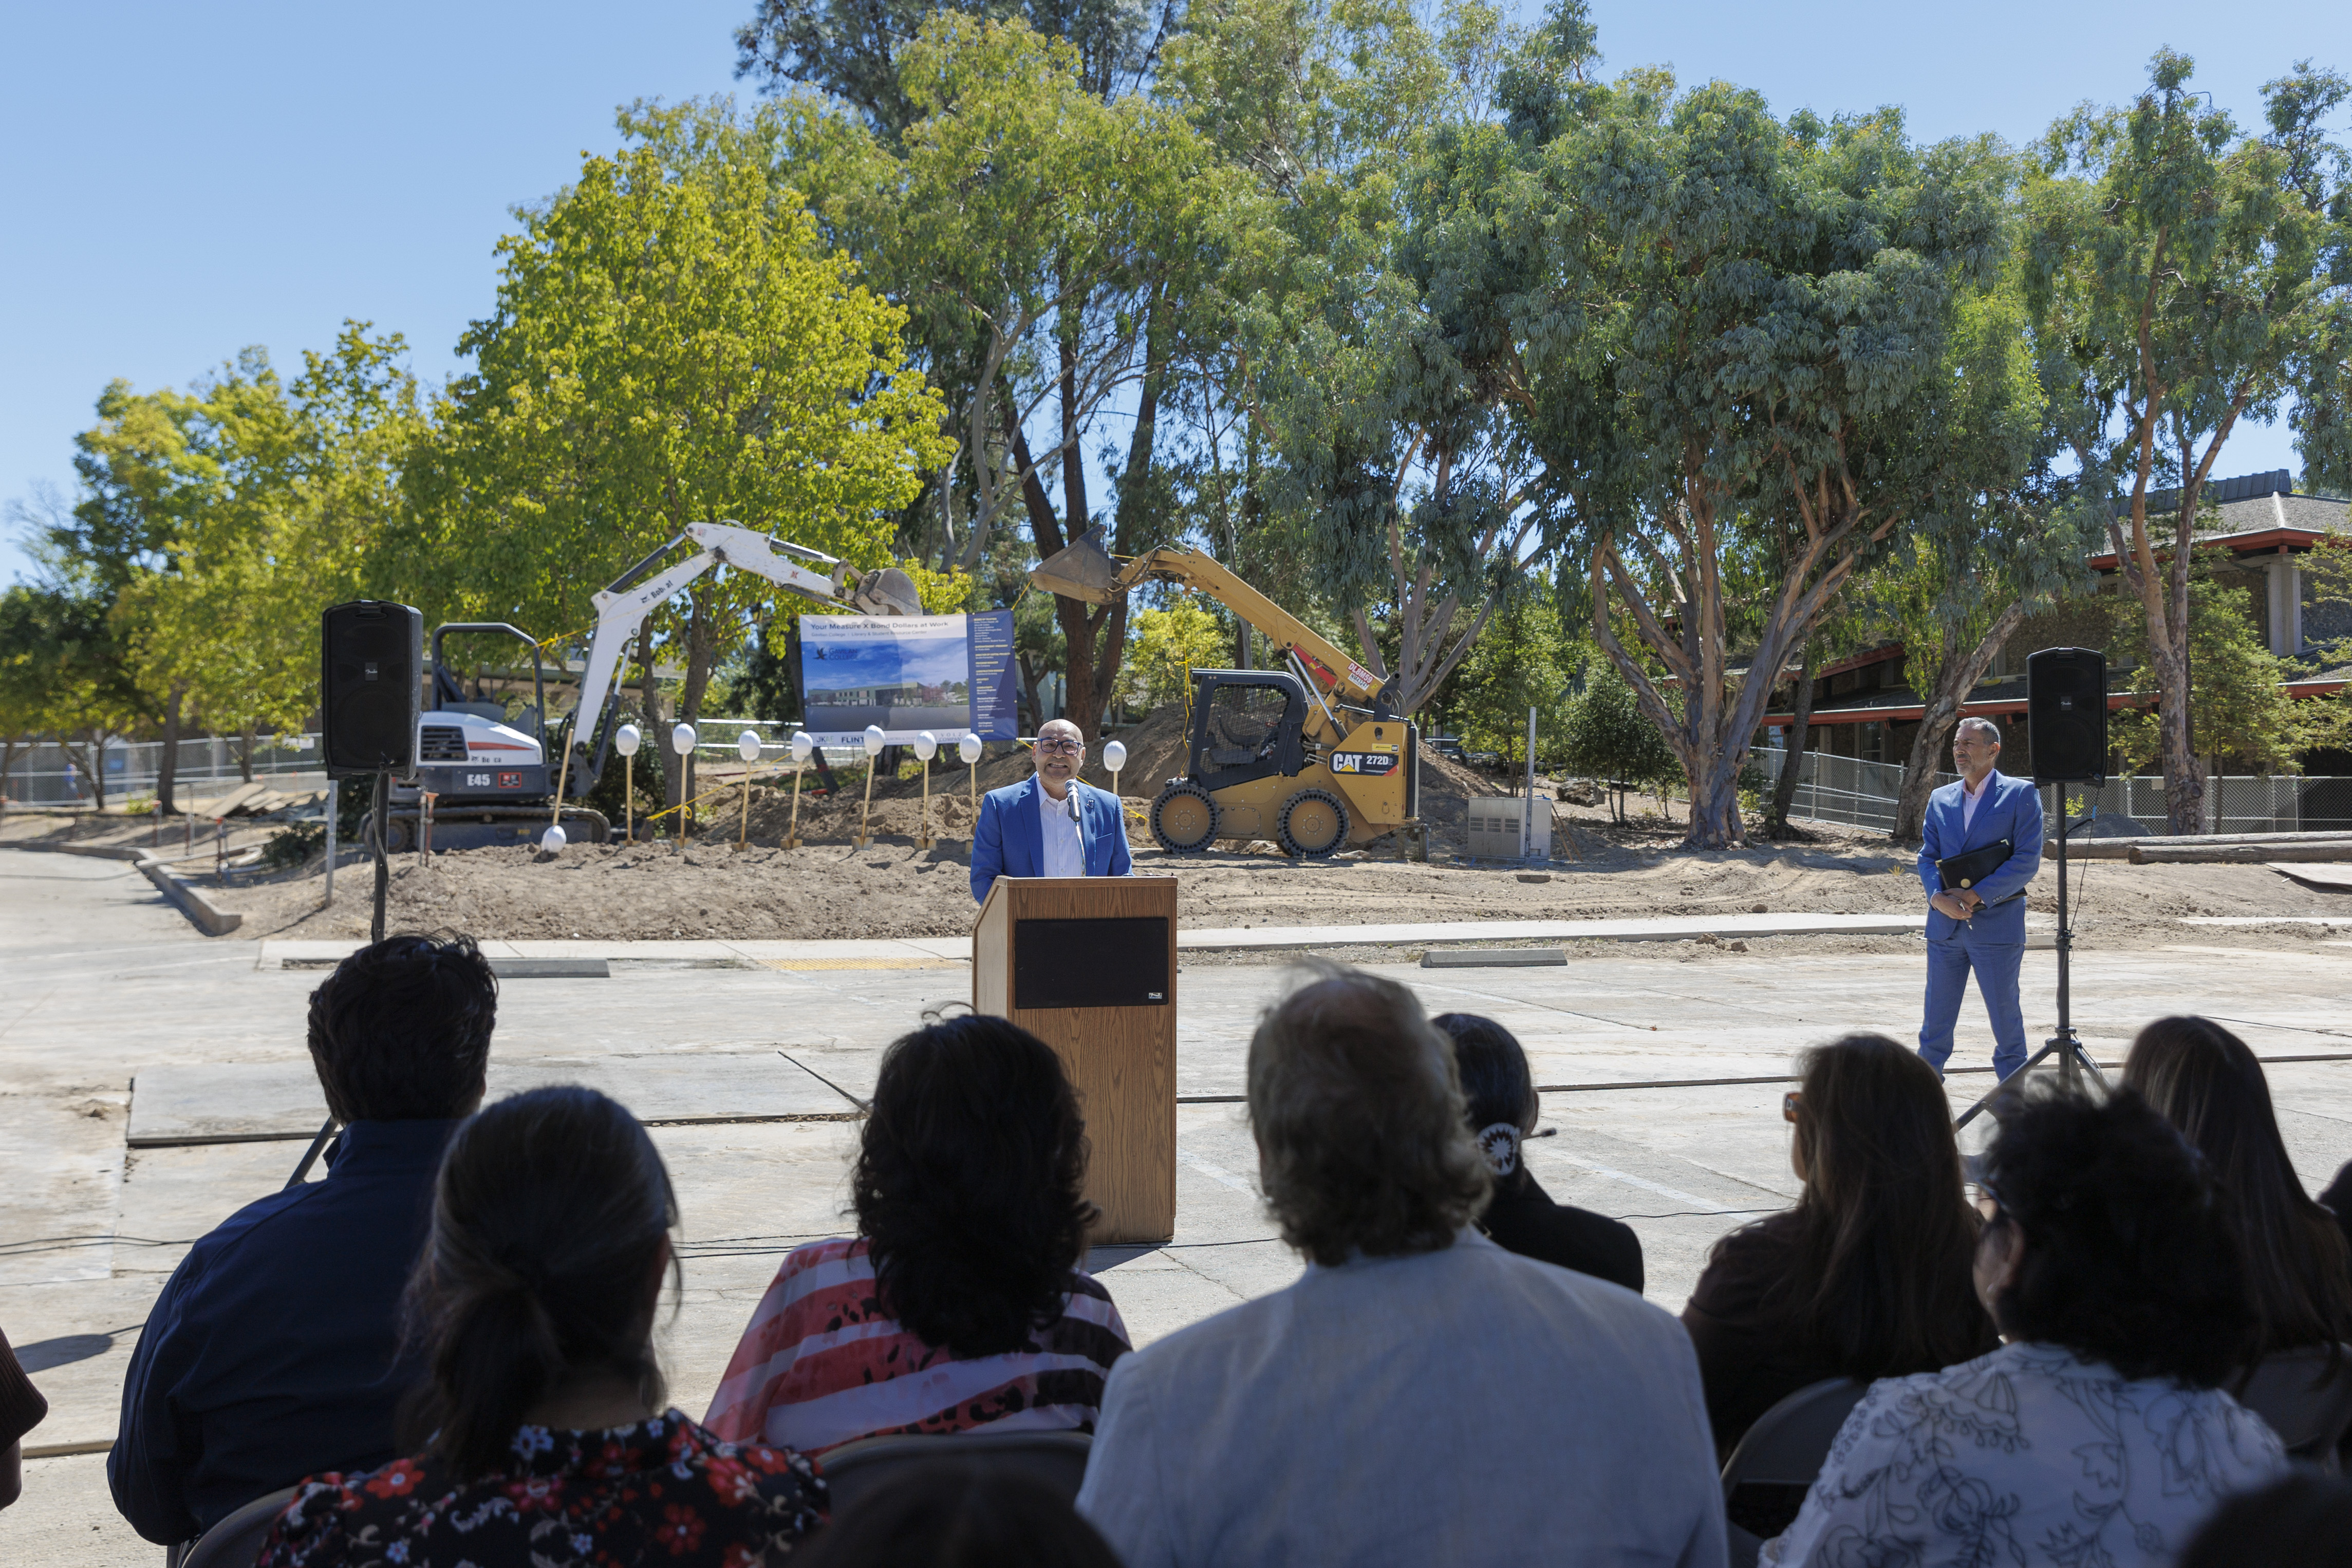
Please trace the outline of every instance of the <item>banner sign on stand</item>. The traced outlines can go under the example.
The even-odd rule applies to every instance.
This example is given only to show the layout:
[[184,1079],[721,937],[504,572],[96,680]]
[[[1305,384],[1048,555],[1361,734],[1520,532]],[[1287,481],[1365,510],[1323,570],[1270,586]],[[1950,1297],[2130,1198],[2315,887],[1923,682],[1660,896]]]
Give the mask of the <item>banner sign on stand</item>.
[[925,730],[947,744],[975,730],[985,739],[1011,739],[1016,734],[1011,664],[1012,613],[1007,611],[980,616],[803,616],[799,622],[805,729],[818,746],[857,746],[870,725],[881,728],[887,744],[908,744]]
[[1011,741],[1018,738],[1017,691],[1013,653],[1014,611],[1007,609],[970,616],[969,644],[971,652],[971,731],[984,741]]

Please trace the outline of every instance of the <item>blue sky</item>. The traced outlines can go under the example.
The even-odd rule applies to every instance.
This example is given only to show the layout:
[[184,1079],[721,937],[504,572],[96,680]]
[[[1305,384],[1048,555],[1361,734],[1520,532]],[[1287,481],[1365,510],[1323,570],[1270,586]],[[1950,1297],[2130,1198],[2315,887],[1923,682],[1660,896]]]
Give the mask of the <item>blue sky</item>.
[[[732,32],[752,0],[675,0],[627,6],[606,0],[416,0],[394,8],[257,3],[64,5],[21,2],[0,10],[0,56],[13,67],[0,105],[0,211],[7,215],[0,277],[0,503],[71,488],[70,441],[107,381],[182,385],[252,343],[290,370],[351,316],[405,334],[428,381],[452,372],[456,339],[492,298],[494,241],[512,226],[509,210],[566,182],[583,151],[612,149],[614,109],[630,100],[734,92]],[[1915,134],[1936,138],[1990,130],[2021,142],[2081,99],[2116,102],[2137,89],[2152,49],[2167,42],[2197,57],[2200,84],[2248,121],[2258,112],[2260,86],[2304,55],[2352,70],[2352,23],[2338,4],[2038,3],[1993,0],[1962,10],[1839,0],[1659,5],[1653,0],[1593,0],[1608,70],[1664,61],[1687,81],[1720,76],[1761,89],[1779,111],[1905,105]],[[2221,459],[2230,474],[2294,465],[2285,429],[2242,431]],[[27,567],[11,538],[0,541],[0,581]]]

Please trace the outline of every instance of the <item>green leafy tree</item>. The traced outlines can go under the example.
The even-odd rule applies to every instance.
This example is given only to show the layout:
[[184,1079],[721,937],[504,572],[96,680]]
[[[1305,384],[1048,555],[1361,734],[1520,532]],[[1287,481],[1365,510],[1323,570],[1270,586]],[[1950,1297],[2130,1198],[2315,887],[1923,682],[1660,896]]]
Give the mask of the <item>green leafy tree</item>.
[[[1493,128],[1480,133],[1504,28],[1496,9],[1459,3],[1433,16],[1378,0],[1295,5],[1273,0],[1228,0],[1192,12],[1187,35],[1171,47],[1171,89],[1214,146],[1252,178],[1213,305],[1231,324],[1204,355],[1195,381],[1210,431],[1202,449],[1221,521],[1229,521],[1236,472],[1250,476],[1240,492],[1309,569],[1311,586],[1350,623],[1362,658],[1400,712],[1415,712],[1443,688],[1484,632],[1537,534],[1525,452],[1514,447],[1496,400],[1493,350],[1506,311],[1490,261]],[[1266,455],[1278,458],[1268,484],[1257,477]],[[1226,407],[1246,416],[1218,426]]]
[[1537,710],[1538,761],[1556,761],[1567,751],[1579,674],[1589,650],[1565,628],[1557,601],[1547,586],[1536,584],[1512,595],[1494,616],[1452,681],[1444,703],[1447,720],[1470,749],[1495,752],[1514,767],[1525,762],[1528,710]]
[[[2352,735],[2352,708],[2340,698],[2298,700],[2285,688],[2297,673],[2289,662],[2270,653],[2260,633],[2250,589],[2216,580],[2201,562],[2192,568],[2189,598],[2191,700],[2189,712],[2204,773],[2220,773],[2225,758],[2263,773],[2300,772],[2300,753],[2320,748],[2343,746]],[[2142,709],[2118,711],[2110,717],[2110,743],[2123,770],[2135,773],[2162,755],[2164,714]],[[2102,600],[2114,613],[2113,650],[2117,662],[2148,668],[2147,622],[2130,600],[2110,597]],[[2168,814],[2179,826],[2169,796],[2172,785],[2167,775]],[[2203,831],[2201,819],[2190,830]]]
[[1165,607],[1142,609],[1136,614],[1118,688],[1118,698],[1130,708],[1150,709],[1187,699],[1193,668],[1220,668],[1227,643],[1225,629],[1217,617],[1190,595],[1180,595]]
[[[1662,785],[1681,773],[1680,760],[1634,690],[1609,662],[1596,659],[1589,669],[1585,688],[1569,707],[1559,763],[1570,773],[1609,785],[1641,787]],[[1625,821],[1622,787],[1614,805],[1617,821]]]
[[2273,419],[2297,389],[2319,402],[2297,419],[2307,454],[2325,470],[2341,458],[2341,357],[2347,341],[2347,187],[2346,150],[2325,136],[2326,121],[2352,90],[2341,76],[2304,65],[2265,88],[2268,129],[2251,135],[2191,86],[2190,58],[2164,49],[2151,60],[2148,88],[2126,109],[2083,109],[2056,123],[2038,148],[2038,172],[2027,193],[2032,228],[2029,277],[2039,331],[2067,345],[2071,372],[2062,421],[2084,475],[2121,490],[2129,503],[2108,525],[2126,584],[2143,615],[2147,663],[2158,687],[2159,753],[2172,832],[2200,832],[2203,816],[2190,672],[2197,614],[2191,603],[2191,542],[2204,484],[2241,418]]
[[[939,399],[902,361],[903,312],[857,284],[850,260],[823,249],[814,222],[792,195],[775,190],[752,142],[729,133],[732,110],[704,105],[693,110],[705,132],[584,159],[578,180],[503,241],[497,308],[461,341],[477,367],[454,385],[435,447],[410,470],[421,526],[406,542],[410,574],[436,587],[436,603],[474,617],[570,628],[588,620],[593,593],[692,522],[736,519],[871,569],[887,562],[896,513],[920,489],[920,474],[947,458]],[[772,594],[764,581],[722,571],[701,579],[642,628],[639,660],[650,665],[656,642],[684,655],[681,718],[698,719],[713,669],[751,628],[750,612]]]
[[[759,78],[772,91],[793,83],[811,85],[856,107],[879,133],[895,140],[921,112],[902,84],[904,58],[939,6],[908,0],[762,0],[752,20],[737,30],[738,74]],[[1034,0],[1023,5],[985,0],[956,8],[974,17],[1000,21],[1018,16],[1041,36],[1062,38],[1076,50],[1082,63],[1081,79],[1107,101],[1144,85],[1177,19],[1172,3],[1140,4],[1134,0]]]
[[[1738,785],[1773,680],[1747,680],[1734,667],[1736,619],[1752,626],[1752,667],[1777,672],[1875,547],[1931,504],[1940,454],[1927,388],[1944,373],[1960,300],[1994,280],[2001,259],[2007,161],[1990,142],[1916,147],[1894,110],[1827,125],[1806,114],[1776,122],[1755,94],[1717,83],[1679,93],[1657,73],[1633,73],[1616,84],[1522,103],[1521,117],[1562,126],[1539,154],[1540,200],[1523,203],[1528,242],[1544,247],[1544,287],[1520,338],[1528,392],[1522,437],[1546,454],[1558,527],[1582,542],[1596,641],[1682,760],[1692,798],[1688,846],[1714,848],[1742,840]],[[1747,572],[1754,597],[1743,606],[1728,588]]]
[[2051,432],[2022,299],[2007,280],[2001,288],[1963,300],[1951,341],[1949,373],[1925,391],[1938,410],[1923,433],[1943,448],[1934,465],[1936,481],[1912,534],[1899,542],[1857,593],[1868,606],[1863,619],[1904,644],[1906,681],[1921,698],[1923,712],[1907,756],[1892,835],[1898,843],[1917,843],[1937,772],[1969,695],[2027,616],[2090,584],[2084,562],[2097,548],[2103,503],[2053,475],[2048,459],[2058,446]]

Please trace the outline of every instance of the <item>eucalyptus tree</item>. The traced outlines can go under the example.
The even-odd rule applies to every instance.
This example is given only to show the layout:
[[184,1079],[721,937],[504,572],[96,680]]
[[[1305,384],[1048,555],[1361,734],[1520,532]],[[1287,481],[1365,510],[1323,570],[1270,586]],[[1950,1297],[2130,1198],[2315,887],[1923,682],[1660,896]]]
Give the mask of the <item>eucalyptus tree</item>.
[[[1946,375],[1960,300],[1995,279],[2003,255],[2006,157],[1989,141],[1915,146],[1895,110],[1826,124],[1805,112],[1779,122],[1756,94],[1718,83],[1680,92],[1662,72],[1635,72],[1605,88],[1581,84],[1528,94],[1518,121],[1556,132],[1533,155],[1536,195],[1519,203],[1520,232],[1542,258],[1543,277],[1515,303],[1511,363],[1526,440],[1548,460],[1553,523],[1583,556],[1596,641],[1674,747],[1690,784],[1690,847],[1717,847],[1742,841],[1737,787],[1778,670],[1860,566],[1930,501],[1941,460],[1933,386]],[[1731,585],[1766,536],[1786,539],[1746,605]],[[1748,670],[1736,666],[1735,621],[1753,628]]]
[[2350,469],[2341,405],[2346,355],[2352,347],[2352,242],[2346,151],[2324,128],[2352,90],[2342,76],[2303,64],[2265,88],[2267,129],[2252,135],[2192,87],[2189,58],[2164,49],[2151,60],[2148,88],[2126,109],[2082,110],[2056,123],[2042,142],[2027,194],[2032,228],[2029,279],[2038,330],[2067,346],[2071,408],[2060,412],[2082,473],[2123,492],[2107,531],[2144,621],[2149,666],[2159,688],[2160,754],[2172,832],[2200,830],[2203,785],[2191,724],[2191,548],[2204,486],[2241,419],[2272,420],[2299,390],[2305,399],[2295,417],[2307,464],[2324,476]]
[[[1415,711],[1438,690],[1476,642],[1540,528],[1528,503],[1532,468],[1495,404],[1486,350],[1496,313],[1492,281],[1463,264],[1476,244],[1450,235],[1449,226],[1480,228],[1500,135],[1485,123],[1506,37],[1498,11],[1480,4],[1454,5],[1432,23],[1408,5],[1374,0],[1295,6],[1269,0],[1232,0],[1193,13],[1191,30],[1171,50],[1169,81],[1221,154],[1251,175],[1254,219],[1220,282],[1219,300],[1234,324],[1198,378],[1205,415],[1234,407],[1243,462],[1271,455],[1252,497],[1296,539],[1314,588],[1353,624],[1364,663],[1386,681],[1399,711]],[[1212,464],[1226,458],[1224,432],[1213,431],[1205,447]]]

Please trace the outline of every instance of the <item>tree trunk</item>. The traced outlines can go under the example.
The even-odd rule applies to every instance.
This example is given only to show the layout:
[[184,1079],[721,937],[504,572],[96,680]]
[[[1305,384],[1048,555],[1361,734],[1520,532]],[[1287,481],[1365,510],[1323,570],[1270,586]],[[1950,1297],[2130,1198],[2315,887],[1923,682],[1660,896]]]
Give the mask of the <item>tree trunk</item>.
[[249,721],[240,730],[238,759],[242,783],[250,784],[254,782],[254,754],[257,742],[256,727]]
[[176,772],[179,754],[184,700],[188,684],[184,679],[172,684],[164,710],[159,755],[156,788],[157,812],[163,815],[176,815]]
[[1793,696],[1793,723],[1780,773],[1776,781],[1768,816],[1768,837],[1784,837],[1801,768],[1809,748],[1810,717],[1812,710],[1821,638],[1809,636],[1801,652],[1800,675]]
[[84,754],[93,805],[101,814],[105,807],[105,792],[103,773],[104,749],[109,731],[101,728],[88,731]]
[[1995,619],[1986,634],[1964,658],[1958,658],[1958,623],[1947,621],[1942,658],[1934,691],[1923,693],[1923,719],[1913,741],[1898,797],[1895,823],[1890,836],[1897,844],[1915,845],[1923,841],[1925,812],[1946,742],[1956,728],[1968,695],[1982,679],[2000,649],[2026,617],[2023,600],[2011,603]]

